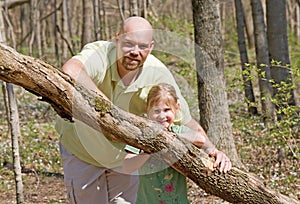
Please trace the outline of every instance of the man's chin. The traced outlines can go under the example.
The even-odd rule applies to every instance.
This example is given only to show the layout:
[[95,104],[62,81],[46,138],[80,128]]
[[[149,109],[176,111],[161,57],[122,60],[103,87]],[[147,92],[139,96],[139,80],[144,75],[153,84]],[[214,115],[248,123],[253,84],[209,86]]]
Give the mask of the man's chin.
[[133,71],[139,68],[139,66],[134,65],[136,66],[128,66],[128,64],[125,68],[127,69],[125,70],[132,71]]

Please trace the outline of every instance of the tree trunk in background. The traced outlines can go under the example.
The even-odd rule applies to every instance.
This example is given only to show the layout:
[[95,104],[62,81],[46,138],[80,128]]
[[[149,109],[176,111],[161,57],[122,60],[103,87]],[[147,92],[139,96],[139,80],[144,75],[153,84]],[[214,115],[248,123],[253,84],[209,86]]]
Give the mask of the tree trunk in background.
[[295,33],[299,40],[300,36],[300,1],[297,1],[295,16],[296,16],[296,29]]
[[[4,82],[3,87],[3,95],[6,107],[7,119],[9,130],[8,132],[11,137],[12,149],[13,165],[13,169],[15,178],[15,182],[16,186],[15,185],[16,193],[16,198],[17,204],[21,204],[24,203],[24,198],[22,177],[20,161],[19,147],[18,143],[18,139],[20,136],[19,118],[17,105],[15,95],[14,96],[13,84],[8,83]],[[1,43],[6,42],[5,23],[4,24],[3,13],[3,5],[0,5],[0,41]],[[6,8],[8,8],[7,5]]]
[[138,8],[138,1],[136,0],[131,0],[129,1],[130,3],[129,8],[130,16],[137,16],[139,15]]
[[30,91],[52,105],[55,111],[62,117],[69,120],[77,119],[106,134],[108,138],[137,147],[143,150],[147,153],[158,153],[157,159],[165,161],[180,173],[189,178],[208,193],[218,196],[227,201],[234,203],[261,204],[269,203],[280,204],[296,204],[298,201],[266,188],[262,181],[253,175],[235,168],[225,174],[220,174],[213,166],[213,158],[210,157],[200,149],[186,140],[182,139],[174,133],[165,130],[156,122],[127,112],[117,107],[110,102],[105,100],[103,96],[90,91],[79,85],[74,83],[68,75],[41,60],[19,54],[14,50],[6,46],[0,44],[0,79],[9,82],[19,85]]
[[[58,13],[56,9],[54,10],[54,14],[53,25],[51,26],[54,26],[53,32],[55,33],[53,33],[54,39],[54,51],[56,60],[61,62],[59,53],[58,36],[58,27],[55,25],[58,25]],[[54,0],[54,5],[56,8],[57,2],[57,0]]]
[[5,29],[5,25],[3,15],[4,10],[1,4],[0,6],[0,43],[8,44],[7,43]]
[[104,36],[104,29],[105,29],[103,25],[103,20],[102,9],[103,3],[102,5],[102,0],[99,0],[98,6],[99,5],[98,9],[99,19],[99,39],[104,40],[102,39],[106,39],[102,36]]
[[105,9],[106,10],[104,2],[106,0],[100,0],[102,12],[103,16],[102,14],[102,20],[103,38],[101,39],[105,39],[109,38],[110,35],[108,25],[108,21],[106,13]]
[[[292,84],[292,76],[290,72],[290,62],[288,44],[286,12],[286,0],[267,0],[267,35],[269,51],[270,61],[274,60],[280,64],[274,63],[276,64],[271,64],[271,76],[274,80],[275,84],[279,84],[282,82]],[[290,94],[291,96],[288,101],[288,105],[295,105],[295,100],[293,90],[290,90]],[[274,93],[276,94],[278,93],[278,89],[274,87]]]
[[89,42],[90,42],[93,40],[94,40],[92,32],[94,26],[93,23],[93,5],[91,0],[82,0],[83,7],[83,11],[82,18],[83,18],[82,22],[82,28],[81,45],[82,47]]
[[40,28],[41,30],[40,23],[40,12],[39,5],[40,1],[38,0],[31,0],[30,3],[30,8],[31,16],[30,14],[31,20],[31,36],[29,44],[29,51],[30,55],[33,55],[33,51],[35,54],[36,52],[38,57],[42,56],[42,47],[40,34],[41,34]]
[[266,123],[275,119],[275,109],[274,105],[271,100],[273,96],[273,91],[272,86],[270,82],[271,78],[270,71],[269,58],[268,45],[266,33],[266,28],[264,20],[264,15],[261,0],[251,0],[252,11],[254,27],[255,38],[255,42],[256,58],[257,68],[259,71],[259,82],[261,101],[262,107],[262,111]]
[[[122,10],[124,14],[125,14],[126,11],[127,11],[128,3],[127,5],[128,1],[124,0],[119,0],[122,1]],[[123,16],[125,17],[127,15]]]
[[97,0],[92,0],[93,17],[93,33],[94,39],[95,41],[99,40],[99,32],[98,34],[99,28],[99,16],[100,14],[98,13],[99,9],[99,1]]
[[225,21],[226,17],[226,6],[227,2],[224,2],[220,3],[220,11],[221,27],[222,35],[224,35],[226,28],[226,19]]
[[[53,42],[52,35],[49,34],[51,33],[48,33],[49,27],[47,23],[47,18],[44,18],[45,14],[44,13],[48,13],[48,6],[46,2],[42,1],[39,3],[43,5],[40,6],[40,8],[43,8],[43,12],[42,11],[40,20],[41,28],[41,41],[42,53],[46,53],[48,52],[44,51],[48,49],[48,42],[52,40]],[[43,55],[44,57],[44,54]]]
[[232,22],[234,20],[235,16],[232,14],[234,10],[234,0],[220,0],[219,8],[220,10],[220,16],[221,28],[222,36],[223,36],[227,33],[231,31],[229,30],[233,28],[231,27],[226,25],[232,24],[229,22]]
[[291,33],[294,33],[298,38],[299,40],[300,36],[300,16],[299,12],[300,2],[299,0],[288,0],[287,2],[286,0],[286,5],[287,11],[286,9],[287,15],[287,23],[291,31]]
[[244,22],[246,27],[246,31],[248,43],[248,47],[251,49],[255,47],[254,32],[253,21],[252,14],[251,1],[247,0],[242,0],[243,9],[244,15]]
[[13,88],[13,84],[7,83],[8,104],[9,105],[8,110],[9,108],[10,113],[6,115],[10,116],[9,121],[9,126],[11,134],[12,147],[13,161],[13,168],[15,177],[16,187],[16,195],[17,203],[19,204],[24,203],[24,199],[23,186],[21,169],[20,160],[19,148],[18,139],[21,135],[20,131],[19,118],[18,110],[15,96]]
[[[69,14],[68,10],[69,8],[69,1],[67,0],[63,0],[62,3],[62,12],[61,19],[61,35],[63,35],[63,38],[67,40],[68,40],[71,38],[69,34],[70,34],[69,29]],[[69,55],[67,43],[66,43],[63,41],[62,40],[61,46],[61,50],[62,54],[61,55],[62,59],[61,60],[61,64],[64,64],[69,57],[70,57]]]
[[218,1],[212,0],[192,0],[193,8],[193,14],[195,37],[195,49],[197,73],[198,92],[200,115],[200,123],[201,125],[207,133],[212,142],[228,155],[236,166],[242,167],[243,166],[237,153],[234,142],[232,132],[232,125],[231,125],[226,92],[226,88],[224,76],[224,64],[222,44],[222,39],[220,25],[220,17]]
[[247,45],[246,47],[244,28],[245,28],[244,23],[244,15],[242,1],[240,0],[235,0],[236,21],[237,25],[238,40],[238,44],[240,56],[242,71],[243,80],[245,97],[248,108],[248,110],[249,114],[253,115],[257,115],[258,111],[257,112],[257,107],[251,105],[251,103],[255,103],[255,98],[252,85],[251,79],[249,73],[246,72],[247,68],[246,63],[249,63],[247,51]]
[[148,17],[148,1],[146,0],[142,0],[142,5],[143,7],[141,16],[147,19]]
[[120,16],[123,22],[125,20],[124,9],[123,5],[124,6],[125,5],[123,1],[121,0],[117,0],[119,10],[120,14]]

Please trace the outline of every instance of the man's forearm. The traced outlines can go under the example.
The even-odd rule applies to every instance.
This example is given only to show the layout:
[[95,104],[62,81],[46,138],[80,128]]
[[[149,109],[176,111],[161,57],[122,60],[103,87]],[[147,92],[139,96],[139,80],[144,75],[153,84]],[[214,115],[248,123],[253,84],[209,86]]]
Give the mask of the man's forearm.
[[62,70],[72,78],[78,83],[82,85],[88,89],[93,91],[98,94],[103,96],[106,100],[109,100],[98,88],[95,84],[91,78],[87,73],[84,67],[84,66],[79,60],[75,59],[70,59],[63,65]]

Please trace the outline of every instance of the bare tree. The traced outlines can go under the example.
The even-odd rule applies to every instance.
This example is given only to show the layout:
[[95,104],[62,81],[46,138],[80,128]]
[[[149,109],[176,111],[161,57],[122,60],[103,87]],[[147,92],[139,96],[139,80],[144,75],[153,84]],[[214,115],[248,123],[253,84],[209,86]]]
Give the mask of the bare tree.
[[94,39],[92,34],[93,26],[94,28],[93,19],[93,5],[91,0],[82,0],[83,8],[82,19],[83,17],[82,24],[82,30],[81,43],[82,47],[89,42]]
[[129,4],[130,10],[129,8],[130,14],[130,16],[138,16],[139,15],[138,8],[138,1],[136,0],[130,0],[130,6]]
[[142,12],[141,16],[142,16],[147,19],[148,15],[148,0],[142,0],[142,9],[143,7]]
[[286,0],[287,14],[287,24],[288,24],[291,31],[293,33],[300,38],[300,1],[298,0],[288,0],[287,2]]
[[13,168],[15,177],[16,185],[16,195],[17,203],[19,204],[24,203],[24,199],[23,186],[20,161],[19,146],[18,139],[21,135],[20,131],[19,118],[18,110],[15,96],[13,88],[13,84],[9,83],[7,83],[8,104],[9,105],[8,109],[10,113],[6,115],[10,116],[9,121],[9,126],[11,134],[12,147],[13,157]]
[[30,8],[31,16],[30,14],[31,22],[31,37],[29,45],[29,51],[30,55],[33,55],[33,48],[37,48],[37,56],[42,56],[42,49],[41,38],[40,33],[41,35],[40,24],[40,16],[39,3],[42,1],[36,0],[31,0],[30,3]]
[[265,122],[275,119],[275,109],[274,105],[271,100],[273,96],[273,90],[271,82],[270,83],[271,78],[269,61],[268,42],[267,43],[266,28],[264,18],[264,14],[262,6],[261,0],[251,0],[252,11],[254,27],[255,39],[256,61],[259,72],[259,80],[260,94],[262,106],[262,111],[265,118]]
[[122,21],[126,20],[125,19],[124,10],[124,2],[122,1],[123,2],[119,2],[122,0],[117,0],[119,10]]
[[235,0],[236,21],[237,23],[238,43],[239,50],[241,63],[243,80],[245,97],[248,108],[248,112],[253,115],[255,115],[258,113],[257,108],[258,107],[252,106],[251,107],[251,103],[255,103],[255,98],[252,85],[251,79],[249,75],[244,72],[248,69],[247,68],[246,63],[249,63],[247,49],[245,38],[244,27],[245,29],[244,22],[244,18],[243,5],[241,0]]
[[102,15],[101,16],[102,20],[101,22],[103,32],[102,30],[102,37],[103,35],[102,39],[106,39],[109,38],[110,35],[108,25],[108,21],[107,17],[106,10],[104,2],[104,0],[100,0],[101,7],[101,11]]
[[[283,81],[284,83],[292,85],[292,77],[290,67],[290,62],[288,44],[287,22],[286,17],[286,0],[267,0],[267,35],[269,52],[270,60],[274,60],[276,63],[271,64],[271,76],[274,81],[275,85],[280,85]],[[290,96],[288,102],[289,105],[295,105],[295,100],[293,90],[285,90]],[[279,88],[275,86],[274,91],[275,95],[279,92]]]
[[[63,39],[70,39],[69,24],[69,11],[68,13],[69,7],[69,1],[67,0],[63,0],[62,3],[62,13],[61,17],[62,17],[61,21],[62,29],[61,29],[62,31],[61,36],[63,36]],[[61,62],[64,63],[68,58],[69,57],[68,53],[68,46],[66,46],[70,43],[66,42],[68,43],[61,43],[61,48],[62,52],[61,56],[62,58]]]
[[[20,131],[19,120],[18,110],[15,96],[13,88],[13,84],[4,82],[3,87],[4,93],[3,95],[6,107],[7,114],[7,118],[9,129],[9,133],[11,137],[12,148],[13,168],[14,173],[15,177],[16,191],[16,200],[18,204],[20,204],[24,203],[24,198],[22,177],[21,170],[20,159],[18,139],[21,135]],[[4,26],[5,24],[3,17],[3,7],[7,7],[5,8],[8,9],[8,5],[3,4],[5,5],[0,5],[0,25],[3,25],[3,27],[0,27],[0,41],[1,43],[6,42],[6,35]],[[15,6],[20,4],[13,4]]]
[[242,0],[243,9],[244,17],[244,21],[246,30],[248,45],[249,48],[251,49],[255,47],[254,32],[253,22],[252,15],[251,1],[247,0]]

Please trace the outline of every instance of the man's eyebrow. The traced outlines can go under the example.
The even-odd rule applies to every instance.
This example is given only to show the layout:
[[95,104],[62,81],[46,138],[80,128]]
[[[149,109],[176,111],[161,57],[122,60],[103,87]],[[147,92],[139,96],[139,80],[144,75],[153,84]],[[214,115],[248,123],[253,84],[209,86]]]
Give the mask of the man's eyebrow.
[[123,41],[126,42],[133,43],[137,43],[139,45],[147,45],[147,46],[153,41],[147,42],[137,42],[134,40],[123,38]]

